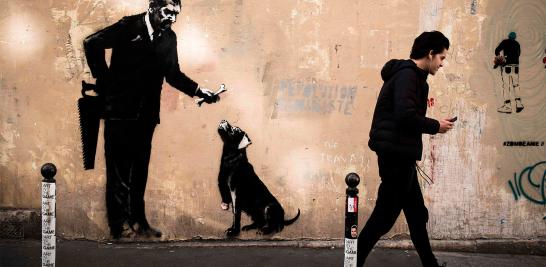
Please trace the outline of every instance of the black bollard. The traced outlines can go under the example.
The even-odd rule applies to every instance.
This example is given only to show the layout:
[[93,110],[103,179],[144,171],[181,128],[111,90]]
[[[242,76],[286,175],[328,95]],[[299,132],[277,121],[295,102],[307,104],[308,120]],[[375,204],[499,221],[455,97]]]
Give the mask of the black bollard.
[[344,267],[355,267],[357,263],[357,248],[358,226],[358,189],[356,188],[360,181],[359,176],[355,173],[350,173],[346,176],[345,181],[348,186],[346,190],[345,215],[345,250]]
[[42,219],[42,266],[49,266],[47,267],[55,266],[56,242],[55,224],[56,222],[55,218],[56,204],[56,182],[54,178],[56,174],[57,170],[54,164],[50,163],[45,163],[40,170],[43,177],[42,184],[42,213],[41,211]]

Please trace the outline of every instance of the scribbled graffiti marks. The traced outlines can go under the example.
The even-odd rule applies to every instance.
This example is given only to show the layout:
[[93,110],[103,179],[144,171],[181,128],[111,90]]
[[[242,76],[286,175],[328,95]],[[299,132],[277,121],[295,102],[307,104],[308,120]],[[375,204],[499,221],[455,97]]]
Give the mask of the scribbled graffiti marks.
[[515,172],[513,181],[509,181],[508,183],[514,195],[516,201],[523,197],[524,198],[536,204],[541,205],[546,205],[546,194],[545,190],[546,176],[546,161],[541,161],[534,165],[526,167],[520,172],[519,176]]

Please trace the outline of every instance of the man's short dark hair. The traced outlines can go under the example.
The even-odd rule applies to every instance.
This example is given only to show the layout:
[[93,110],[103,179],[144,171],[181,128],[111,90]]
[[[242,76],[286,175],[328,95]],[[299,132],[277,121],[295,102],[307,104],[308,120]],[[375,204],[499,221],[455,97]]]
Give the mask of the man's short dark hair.
[[410,59],[420,59],[428,55],[432,49],[432,55],[442,53],[444,49],[448,50],[450,45],[449,40],[441,32],[437,31],[433,31],[429,32],[424,32],[415,39],[412,48],[410,55]]
[[[149,0],[149,6],[152,7],[162,7],[166,5],[166,1],[168,0]],[[172,0],[174,3],[175,4],[181,5],[181,0]]]

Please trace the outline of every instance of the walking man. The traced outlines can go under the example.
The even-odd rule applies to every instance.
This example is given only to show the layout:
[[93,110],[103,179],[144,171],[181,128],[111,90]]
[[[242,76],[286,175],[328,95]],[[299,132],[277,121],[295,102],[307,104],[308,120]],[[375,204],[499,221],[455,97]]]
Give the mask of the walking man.
[[[161,237],[162,233],[149,225],[145,213],[144,197],[147,180],[153,132],[159,121],[160,95],[164,79],[175,88],[191,97],[201,97],[208,103],[216,102],[219,98],[209,90],[200,88],[197,83],[180,71],[177,52],[177,38],[171,27],[181,10],[180,0],[150,0],[147,12],[123,18],[119,21],[87,37],[84,41],[86,58],[92,74],[96,79],[98,93],[104,100],[104,109],[105,127],[104,131],[107,180],[106,189],[106,199],[108,223],[113,239],[134,234],[145,237]],[[112,49],[111,63],[108,68],[105,59],[105,49]]]
[[409,228],[412,241],[424,266],[439,266],[432,252],[428,237],[426,226],[428,219],[428,211],[424,203],[416,172],[416,160],[420,160],[422,155],[422,134],[445,133],[453,127],[453,123],[449,119],[437,120],[425,116],[427,108],[427,101],[429,89],[427,82],[428,74],[435,75],[442,65],[449,47],[449,41],[440,31],[423,32],[415,39],[411,52],[409,60],[391,60],[385,64],[380,74],[384,82],[375,107],[368,146],[378,155],[379,174],[381,179],[375,207],[371,215],[358,238],[357,266],[363,266],[366,258],[378,240],[391,229],[403,209]]

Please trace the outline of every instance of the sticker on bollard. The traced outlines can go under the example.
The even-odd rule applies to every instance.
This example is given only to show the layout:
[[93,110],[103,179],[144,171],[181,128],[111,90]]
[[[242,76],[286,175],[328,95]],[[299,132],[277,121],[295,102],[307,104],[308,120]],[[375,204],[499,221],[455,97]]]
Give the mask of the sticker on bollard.
[[351,239],[345,238],[345,253],[344,266],[347,267],[351,267],[356,266],[357,260],[357,239]]
[[349,197],[348,200],[348,209],[347,211],[351,213],[358,212],[358,198],[356,197]]
[[42,181],[42,208],[41,212],[42,220],[42,267],[55,267],[56,245],[56,234],[55,230],[56,224],[56,197],[56,186],[55,181],[53,178],[56,173],[56,166],[50,163],[47,163],[42,166],[41,172],[44,178]]
[[55,266],[55,251],[56,245],[55,226],[55,195],[56,187],[55,183],[42,182],[42,266]]
[[346,176],[345,181],[348,186],[346,190],[345,224],[345,230],[344,263],[344,267],[355,267],[357,263],[357,248],[358,226],[358,189],[355,187],[359,184],[360,179],[356,173],[350,173]]

